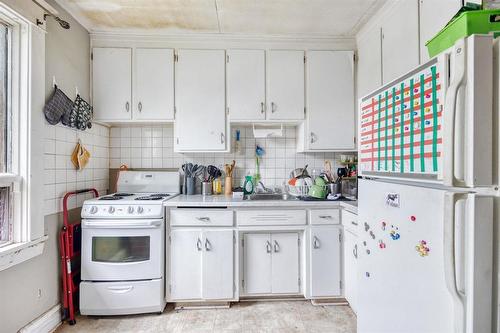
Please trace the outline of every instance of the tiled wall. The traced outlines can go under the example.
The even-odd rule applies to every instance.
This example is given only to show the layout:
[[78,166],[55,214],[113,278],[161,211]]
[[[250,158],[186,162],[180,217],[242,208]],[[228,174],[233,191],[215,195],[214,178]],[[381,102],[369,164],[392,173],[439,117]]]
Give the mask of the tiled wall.
[[[335,172],[337,165],[336,159],[340,157],[340,153],[296,153],[296,130],[294,126],[285,127],[285,136],[277,138],[254,139],[251,127],[243,127],[233,126],[231,130],[232,146],[231,153],[199,153],[181,154],[173,152],[173,125],[165,125],[156,127],[112,127],[110,131],[110,168],[117,168],[124,164],[132,168],[179,168],[184,162],[190,162],[207,165],[212,164],[220,167],[225,163],[230,163],[234,158],[237,167],[233,186],[241,185],[246,174],[255,174],[255,147],[256,143],[262,146],[265,150],[265,155],[261,164],[261,176],[265,185],[282,185],[283,181],[288,179],[289,172],[297,167],[302,167],[307,164],[310,173],[314,169],[322,170],[325,158],[331,160]],[[235,132],[238,128],[241,132],[241,153],[236,153],[234,148]]]
[[[109,128],[94,123],[92,128],[83,132],[60,125],[53,126],[46,123],[44,143],[44,166],[45,172],[44,183],[45,215],[49,215],[62,211],[62,198],[66,192],[81,189],[95,187],[101,195],[108,189],[109,167]],[[78,141],[78,138],[91,154],[89,162],[85,169],[77,171],[71,161],[71,155]],[[91,196],[82,194],[72,198],[68,203],[70,209],[78,207],[82,205],[83,201]]]

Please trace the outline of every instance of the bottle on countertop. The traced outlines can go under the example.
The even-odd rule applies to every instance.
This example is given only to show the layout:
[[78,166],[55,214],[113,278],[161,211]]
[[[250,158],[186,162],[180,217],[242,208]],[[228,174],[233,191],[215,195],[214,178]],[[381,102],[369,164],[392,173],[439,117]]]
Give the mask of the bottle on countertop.
[[252,194],[254,191],[254,185],[252,180],[252,176],[251,175],[247,175],[245,178],[244,184],[243,187],[244,193],[245,195],[250,194]]

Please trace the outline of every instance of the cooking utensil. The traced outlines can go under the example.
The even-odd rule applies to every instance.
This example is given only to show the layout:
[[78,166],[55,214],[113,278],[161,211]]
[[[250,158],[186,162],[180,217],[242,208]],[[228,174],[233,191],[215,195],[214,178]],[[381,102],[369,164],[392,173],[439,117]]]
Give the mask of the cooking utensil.
[[329,183],[333,183],[334,181],[334,177],[332,172],[332,168],[331,161],[329,160],[325,160],[324,165],[324,173],[327,178],[328,178]]
[[290,178],[302,178],[309,177],[309,175],[307,169],[308,165],[304,165],[306,166],[303,168],[298,168],[292,171],[290,175]]

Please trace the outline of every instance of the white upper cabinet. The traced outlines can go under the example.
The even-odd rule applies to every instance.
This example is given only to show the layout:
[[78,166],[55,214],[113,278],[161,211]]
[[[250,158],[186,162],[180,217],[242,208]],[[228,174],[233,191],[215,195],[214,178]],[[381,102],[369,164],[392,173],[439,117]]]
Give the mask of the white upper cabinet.
[[382,55],[381,28],[377,26],[369,30],[361,37],[357,41],[358,46],[357,77],[357,95],[358,99],[379,88],[382,84]]
[[265,107],[265,50],[227,50],[227,98],[229,113],[229,118],[233,121],[247,121],[264,120],[266,116]]
[[173,120],[174,116],[174,54],[173,49],[138,48],[135,50],[134,87],[133,92],[134,98],[133,118],[139,120]]
[[176,110],[174,150],[178,152],[209,151],[226,151],[228,146],[226,134],[225,77],[225,50],[193,50],[183,49],[178,51],[178,59],[176,63],[175,95]]
[[339,150],[350,150],[355,149],[355,128],[354,87],[354,53],[350,51],[308,51],[307,56],[307,108],[305,128],[307,129],[304,138],[307,149],[312,151]]
[[94,114],[94,119],[102,121],[131,120],[131,114],[132,102],[131,98],[132,62],[132,48],[93,48],[93,55],[92,70],[93,80],[92,99]]
[[460,9],[462,6],[462,0],[420,0],[420,41],[421,57],[422,63],[430,59],[425,44],[437,34],[452,18]]
[[269,120],[300,120],[304,119],[304,92],[304,81],[305,76],[304,69],[304,51],[284,50],[272,50],[268,52],[267,61],[267,77],[268,87],[267,112]]
[[131,48],[93,48],[93,97],[94,119],[105,122],[130,121],[172,121],[174,117],[174,80],[173,49],[160,49],[138,48],[133,52]]
[[383,83],[385,84],[404,74],[419,65],[420,56],[419,41],[419,15],[418,17],[419,7],[418,0],[400,0],[394,6],[389,14],[387,19],[382,23],[382,53]]

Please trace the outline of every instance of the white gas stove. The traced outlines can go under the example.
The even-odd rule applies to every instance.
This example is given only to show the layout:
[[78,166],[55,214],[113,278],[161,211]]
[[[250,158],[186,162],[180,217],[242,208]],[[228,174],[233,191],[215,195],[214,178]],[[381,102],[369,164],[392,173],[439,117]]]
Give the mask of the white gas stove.
[[117,315],[154,312],[162,312],[165,305],[164,278],[165,232],[165,216],[163,202],[179,194],[180,181],[178,172],[143,172],[127,171],[120,173],[116,193],[85,201],[82,210],[82,238],[80,300],[80,312],[85,315]]

